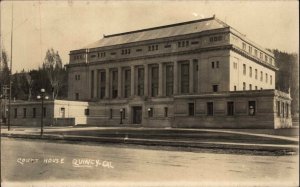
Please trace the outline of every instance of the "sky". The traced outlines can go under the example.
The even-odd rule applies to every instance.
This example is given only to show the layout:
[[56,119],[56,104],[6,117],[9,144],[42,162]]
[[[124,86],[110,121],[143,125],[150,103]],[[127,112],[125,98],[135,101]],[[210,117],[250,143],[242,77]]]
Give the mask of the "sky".
[[100,39],[105,35],[147,28],[210,17],[214,15],[218,18],[247,36],[251,40],[266,48],[298,53],[299,49],[299,5],[297,0],[282,1],[278,0],[258,1],[144,1],[46,1],[41,0],[39,1],[1,1],[1,48],[5,50],[10,58],[11,50],[11,36],[12,14],[13,16],[13,33],[12,52],[13,72],[24,70],[29,70],[37,68],[41,65],[46,53],[47,49],[52,48],[59,52],[64,65],[69,62],[69,51],[81,48]]

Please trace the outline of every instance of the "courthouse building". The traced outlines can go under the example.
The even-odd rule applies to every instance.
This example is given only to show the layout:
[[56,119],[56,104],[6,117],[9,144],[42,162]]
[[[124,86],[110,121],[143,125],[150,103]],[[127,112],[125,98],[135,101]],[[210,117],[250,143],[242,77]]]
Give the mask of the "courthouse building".
[[289,94],[275,90],[275,77],[278,70],[275,63],[274,54],[248,39],[246,36],[213,16],[209,18],[110,35],[104,35],[102,39],[86,47],[70,51],[70,61],[68,65],[68,99],[87,102],[89,103],[86,110],[86,124],[103,126],[124,125],[130,126],[161,127],[249,128],[279,128],[291,126],[291,99]]

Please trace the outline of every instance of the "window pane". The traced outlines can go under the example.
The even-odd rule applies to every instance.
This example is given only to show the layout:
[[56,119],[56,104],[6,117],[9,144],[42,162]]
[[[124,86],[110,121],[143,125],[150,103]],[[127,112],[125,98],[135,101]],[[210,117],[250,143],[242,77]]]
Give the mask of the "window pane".
[[213,114],[213,102],[208,102],[207,105],[207,115],[212,116]]
[[249,101],[248,103],[249,115],[255,115],[256,111],[256,102],[254,101]]
[[125,83],[124,88],[124,96],[125,98],[129,97],[130,93],[131,82],[130,78],[131,80],[131,71],[128,69],[127,68],[124,72],[125,77],[124,78],[125,80],[124,85]]
[[181,67],[181,93],[188,93],[189,91],[189,64],[182,64]]
[[173,95],[173,76],[174,78],[173,73],[173,66],[171,65],[167,65],[166,68],[166,95],[169,96]]
[[151,93],[152,97],[154,97],[158,95],[158,67],[152,67],[152,80],[151,89]]
[[232,116],[234,113],[234,103],[232,102],[227,102],[227,115]]
[[138,96],[143,96],[144,94],[144,70],[143,68],[139,68],[138,71],[138,86],[137,84],[138,88]]
[[190,103],[188,104],[189,110],[189,116],[194,116],[194,103]]

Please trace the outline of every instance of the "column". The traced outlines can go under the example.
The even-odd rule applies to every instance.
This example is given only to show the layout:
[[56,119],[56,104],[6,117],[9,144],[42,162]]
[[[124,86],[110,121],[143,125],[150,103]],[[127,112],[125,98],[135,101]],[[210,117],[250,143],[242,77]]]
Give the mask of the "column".
[[109,68],[106,68],[105,71],[105,77],[106,75],[105,80],[105,98],[107,98],[107,99],[111,97],[109,95],[110,91],[110,83],[109,85],[110,81],[109,76],[110,78],[109,73],[110,75]]
[[194,78],[194,74],[193,76],[194,73],[193,68],[194,70],[193,66],[193,62],[191,59],[189,62],[189,93],[193,93],[194,91],[194,80],[193,82]]
[[163,96],[163,64],[161,63],[159,63],[159,70],[158,68],[159,73],[158,71],[159,75],[158,88],[158,96]]
[[135,70],[134,66],[131,66],[131,82],[130,86],[131,90],[131,94],[132,98],[135,94],[134,91],[135,93],[135,78],[134,80],[135,76]]
[[201,93],[201,83],[202,79],[200,78],[201,74],[201,69],[202,71],[200,64],[201,66],[200,61],[199,59],[198,62],[198,73],[197,71],[198,75],[198,88],[197,93]]
[[118,98],[121,98],[122,96],[122,71],[121,67],[118,67]]
[[174,75],[173,86],[174,86],[173,91],[174,95],[177,95],[178,93],[178,62],[176,61],[175,60],[174,64],[173,68],[174,67],[173,73],[174,71]]
[[94,94],[95,86],[94,88],[95,82],[94,84],[95,77],[94,79],[95,75],[94,70],[91,70],[90,73],[90,97],[92,100],[95,96]]
[[97,77],[96,80],[96,98],[99,99],[100,97],[99,98],[100,94],[100,71],[98,68],[96,76]]
[[94,98],[97,98],[99,96],[97,95],[98,89],[98,79],[97,81],[98,77],[98,71],[96,68],[94,71]]
[[148,89],[149,87],[148,82],[149,84],[148,77],[149,79],[148,70],[148,64],[145,64],[144,67],[144,77],[145,75],[144,80],[144,96],[148,96]]

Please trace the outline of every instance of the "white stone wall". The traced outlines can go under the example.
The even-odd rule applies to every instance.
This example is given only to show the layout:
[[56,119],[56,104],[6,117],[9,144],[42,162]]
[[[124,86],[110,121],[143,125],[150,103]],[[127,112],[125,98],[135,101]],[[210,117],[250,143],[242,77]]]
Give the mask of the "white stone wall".
[[[261,65],[260,64],[249,59],[231,50],[230,55],[230,91],[234,91],[234,86],[238,87],[237,88],[237,91],[243,90],[243,82],[247,83],[246,84],[246,90],[249,90],[249,84],[252,84],[252,90],[255,90],[255,86],[257,86],[258,90],[263,89],[275,89],[275,71],[271,69]],[[243,69],[243,64],[247,65],[246,66],[246,73],[244,76]],[[261,70],[263,73],[263,81],[260,80],[261,74]],[[250,77],[250,67],[252,67],[252,77]],[[257,80],[255,77],[255,69],[257,69]],[[265,76],[267,72],[268,77],[268,81],[266,83],[266,78]],[[234,63],[237,63],[237,69],[234,68]],[[272,85],[270,82],[270,74],[272,77]]]

